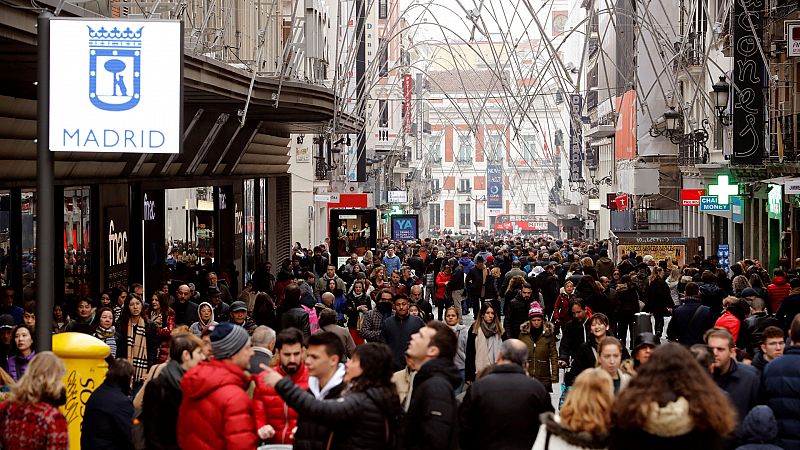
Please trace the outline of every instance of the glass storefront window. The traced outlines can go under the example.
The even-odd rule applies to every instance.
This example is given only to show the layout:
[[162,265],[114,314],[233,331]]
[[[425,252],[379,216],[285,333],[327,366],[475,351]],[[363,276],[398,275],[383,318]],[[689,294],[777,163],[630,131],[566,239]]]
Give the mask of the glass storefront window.
[[255,183],[254,179],[248,179],[243,182],[244,200],[243,210],[244,218],[244,237],[245,255],[244,260],[245,266],[244,270],[245,276],[245,281],[249,281],[256,268],[255,229],[255,201],[254,197]]
[[214,259],[214,241],[215,237],[214,216],[213,187],[195,187],[192,188],[169,189],[165,191],[166,207],[165,229],[167,256],[176,258],[178,262],[184,262],[194,264],[201,264],[204,258]]
[[0,249],[2,249],[4,253],[2,257],[0,257],[0,277],[6,285],[10,282],[10,276],[8,264],[11,243],[9,230],[10,224],[10,195],[8,191],[0,191]]
[[267,226],[266,222],[267,220],[266,208],[267,202],[266,203],[267,195],[267,180],[262,178],[263,179],[259,179],[260,187],[260,194],[259,203],[260,207],[259,218],[259,224],[260,248],[257,257],[258,262],[265,262],[268,251]]
[[29,282],[24,278],[33,278],[36,254],[36,210],[37,206],[36,193],[28,191],[21,194],[22,232],[22,259],[21,264],[24,283]]
[[64,189],[64,240],[63,245],[64,255],[64,299],[69,304],[79,297],[89,295],[90,289],[89,267],[90,269],[90,187],[70,187]]

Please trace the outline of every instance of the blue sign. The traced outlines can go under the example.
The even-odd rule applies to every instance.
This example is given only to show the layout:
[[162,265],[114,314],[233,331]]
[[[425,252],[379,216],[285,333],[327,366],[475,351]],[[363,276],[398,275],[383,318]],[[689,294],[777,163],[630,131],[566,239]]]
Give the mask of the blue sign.
[[503,209],[503,169],[501,164],[487,164],[487,208],[492,209]]
[[743,210],[742,212],[743,205],[742,198],[738,196],[734,196],[730,198],[731,210],[731,220],[735,223],[743,223]]
[[717,211],[730,211],[731,207],[730,203],[726,204],[718,204],[718,196],[700,196],[700,212]]
[[730,266],[729,253],[729,244],[718,244],[718,250],[717,255],[719,260],[719,264],[721,268],[723,268],[727,272]]
[[391,223],[392,239],[396,241],[406,241],[418,239],[418,217],[415,215],[398,215],[396,216],[391,216]]

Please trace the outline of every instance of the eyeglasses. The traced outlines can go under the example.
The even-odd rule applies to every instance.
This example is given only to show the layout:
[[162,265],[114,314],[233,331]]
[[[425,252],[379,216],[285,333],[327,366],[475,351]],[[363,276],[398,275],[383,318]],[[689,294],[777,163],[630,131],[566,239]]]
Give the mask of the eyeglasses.
[[781,347],[786,345],[787,344],[783,341],[776,341],[774,342],[765,342],[767,343],[763,344],[769,347]]

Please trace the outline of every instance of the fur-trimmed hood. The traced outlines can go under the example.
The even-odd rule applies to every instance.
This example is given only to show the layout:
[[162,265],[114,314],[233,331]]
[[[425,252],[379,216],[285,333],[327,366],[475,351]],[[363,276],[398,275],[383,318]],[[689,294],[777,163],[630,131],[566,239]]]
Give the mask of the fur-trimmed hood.
[[694,428],[694,423],[690,413],[688,401],[683,397],[679,397],[676,401],[668,402],[664,407],[655,402],[651,403],[646,421],[642,428],[650,434],[662,437],[672,437],[681,436],[690,433]]
[[575,431],[567,428],[560,424],[553,412],[547,412],[540,415],[540,420],[549,433],[560,438],[570,445],[590,449],[603,449],[607,448],[609,436],[607,433],[597,434]]
[[[554,325],[550,321],[544,320],[543,325],[544,332],[543,330],[542,336],[549,336],[554,335]],[[520,330],[521,334],[530,334],[530,320],[528,319],[520,326]]]

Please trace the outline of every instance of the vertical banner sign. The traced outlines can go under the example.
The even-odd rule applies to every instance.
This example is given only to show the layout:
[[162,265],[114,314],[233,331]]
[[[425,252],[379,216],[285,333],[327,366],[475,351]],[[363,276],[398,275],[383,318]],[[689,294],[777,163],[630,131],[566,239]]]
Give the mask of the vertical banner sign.
[[503,209],[503,168],[501,164],[487,164],[487,208],[492,209]]
[[108,238],[105,241],[106,267],[105,271],[106,275],[106,289],[111,289],[115,287],[126,287],[129,285],[128,272],[128,252],[129,212],[127,207],[123,206],[109,207],[105,209],[105,234]]
[[404,129],[405,133],[412,133],[412,106],[411,99],[413,88],[412,75],[408,73],[403,75],[403,90],[404,100],[403,105]]
[[569,182],[575,182],[583,181],[582,162],[582,131],[580,126],[580,122],[582,101],[580,94],[570,94],[570,106],[571,110],[570,121],[570,150],[569,154],[570,160],[570,165]]
[[765,102],[763,89],[765,69],[760,49],[763,30],[763,11],[765,7],[765,0],[735,0],[734,21],[734,64],[733,79],[734,83],[733,96],[734,101],[733,116],[733,129],[735,133],[731,158],[733,164],[761,164],[764,153],[764,114]]

